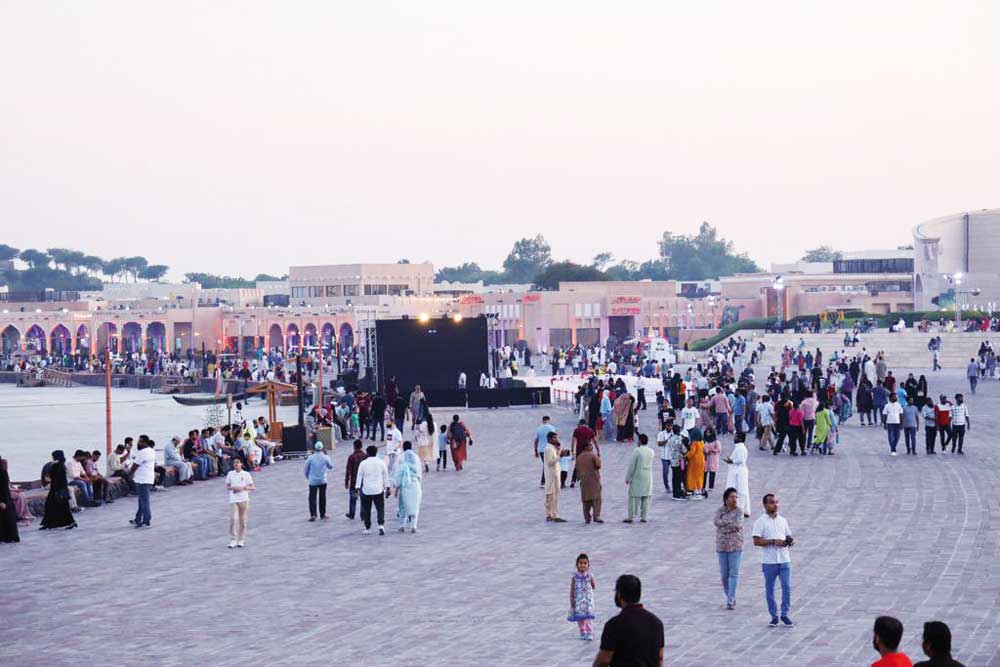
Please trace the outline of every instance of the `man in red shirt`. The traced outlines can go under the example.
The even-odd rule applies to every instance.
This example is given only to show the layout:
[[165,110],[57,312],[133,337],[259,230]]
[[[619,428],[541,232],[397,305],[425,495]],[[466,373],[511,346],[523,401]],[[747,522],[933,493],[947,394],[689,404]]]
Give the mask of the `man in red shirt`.
[[877,661],[871,664],[871,667],[912,667],[912,662],[905,654],[896,651],[903,635],[903,625],[898,619],[888,616],[880,616],[875,620],[872,644],[874,649],[880,654],[881,658]]
[[573,471],[571,482],[571,487],[574,487],[578,477],[575,464],[576,457],[583,451],[588,442],[595,441],[595,455],[600,456],[599,448],[596,443],[596,435],[594,431],[587,426],[587,420],[581,419],[572,434],[571,447],[573,454],[573,463],[572,467]]

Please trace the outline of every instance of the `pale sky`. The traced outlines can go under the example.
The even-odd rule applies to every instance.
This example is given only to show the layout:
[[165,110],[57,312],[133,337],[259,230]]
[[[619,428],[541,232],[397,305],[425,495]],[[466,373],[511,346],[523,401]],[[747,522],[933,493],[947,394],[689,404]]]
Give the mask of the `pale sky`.
[[0,12],[0,242],[20,247],[70,247],[106,257],[138,254],[172,267],[172,279],[189,270],[236,274],[284,273],[289,265],[363,261],[430,260],[439,266],[471,261],[497,268],[516,238],[543,233],[557,258],[584,262],[603,250],[636,261],[653,257],[661,232],[691,233],[705,219],[759,263],[795,260],[805,249],[826,243],[848,251],[908,244],[912,225],[934,216],[1000,205],[1000,3],[987,1],[777,2],[333,2],[146,2],[2,0]]

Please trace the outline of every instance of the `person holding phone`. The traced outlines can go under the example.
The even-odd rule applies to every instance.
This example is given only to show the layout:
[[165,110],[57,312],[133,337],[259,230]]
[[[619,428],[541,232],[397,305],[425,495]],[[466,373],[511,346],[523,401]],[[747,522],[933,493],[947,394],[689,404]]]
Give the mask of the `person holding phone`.
[[791,585],[791,566],[789,549],[794,543],[788,523],[784,517],[778,514],[778,501],[774,494],[768,493],[763,498],[765,513],[758,518],[754,525],[752,533],[754,546],[763,547],[762,568],[765,581],[765,594],[768,610],[771,616],[770,627],[778,627],[779,623],[778,611],[774,595],[775,581],[780,578],[782,590],[782,597],[780,611],[780,623],[786,628],[794,625],[789,617]]

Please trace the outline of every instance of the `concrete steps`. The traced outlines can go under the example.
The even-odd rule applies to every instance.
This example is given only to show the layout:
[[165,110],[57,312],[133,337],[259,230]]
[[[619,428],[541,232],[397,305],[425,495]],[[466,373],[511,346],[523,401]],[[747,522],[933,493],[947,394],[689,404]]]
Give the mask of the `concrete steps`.
[[829,359],[833,352],[846,352],[848,356],[865,351],[872,355],[883,351],[889,367],[906,368],[930,368],[932,356],[926,345],[932,336],[940,335],[943,340],[938,361],[943,368],[964,369],[970,358],[975,357],[983,340],[989,340],[996,350],[1000,350],[1000,333],[922,333],[912,330],[893,334],[883,329],[866,334],[860,334],[858,344],[854,347],[844,347],[843,333],[801,334],[790,333],[778,334],[759,334],[753,338],[753,345],[762,340],[767,347],[760,364],[766,367],[780,365],[782,349],[787,346],[797,351],[800,339],[806,344],[802,351],[811,351],[814,355],[817,348],[821,350],[825,359]]

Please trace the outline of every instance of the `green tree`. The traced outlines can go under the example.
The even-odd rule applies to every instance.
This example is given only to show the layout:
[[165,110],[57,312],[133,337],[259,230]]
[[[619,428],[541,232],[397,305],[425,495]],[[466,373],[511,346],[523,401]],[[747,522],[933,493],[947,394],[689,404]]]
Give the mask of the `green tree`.
[[614,259],[612,253],[608,252],[601,252],[594,256],[592,264],[595,267],[600,270],[604,270],[613,263]]
[[189,283],[199,283],[203,289],[229,288],[251,288],[255,287],[255,282],[240,277],[224,276],[199,272],[185,273],[184,282]]
[[263,273],[259,273],[254,279],[254,281],[279,281],[284,279],[269,274]]
[[397,264],[411,264],[410,260],[406,258],[403,258],[399,260],[398,259]]
[[124,263],[125,273],[132,275],[133,282],[137,281],[140,272],[148,266],[148,262],[143,256],[134,256],[125,258]]
[[57,268],[61,267],[68,270],[67,261],[70,255],[73,251],[63,248],[50,248],[46,250],[47,255],[51,258],[52,264]]
[[48,267],[50,259],[49,255],[44,252],[34,249],[27,249],[19,252],[19,257],[28,264],[32,268]]
[[80,261],[80,266],[85,270],[89,272],[93,275],[98,275],[104,273],[105,262],[102,258],[92,255],[85,255]]
[[443,267],[436,272],[435,277],[435,281],[440,282],[475,282],[481,279],[483,271],[477,263],[473,262],[467,262],[455,267]]
[[706,222],[702,222],[697,235],[676,235],[670,232],[664,232],[659,244],[660,255],[667,278],[677,280],[692,280],[715,279],[721,276],[739,273],[759,272],[760,268],[744,253],[736,253],[731,242],[718,237],[717,230]]
[[830,262],[842,259],[842,252],[832,249],[832,247],[824,245],[807,251],[800,261],[807,262]]
[[526,283],[531,281],[552,263],[551,254],[551,247],[540,233],[534,239],[524,238],[516,241],[511,251],[503,263],[506,281]]
[[138,272],[138,277],[148,281],[160,281],[170,268],[166,265],[153,264],[155,265],[148,265]]
[[558,288],[560,282],[579,281],[603,281],[608,280],[607,274],[593,266],[580,265],[570,261],[561,262],[551,263],[536,276],[533,282],[537,288],[542,289],[554,290]]
[[114,282],[115,278],[126,274],[126,264],[127,258],[121,257],[114,258],[103,263],[103,273],[111,278],[111,281]]

